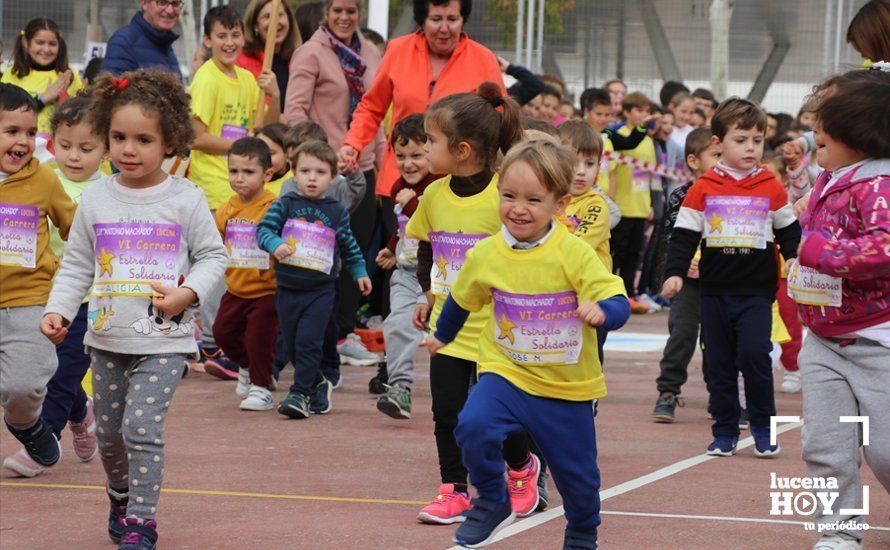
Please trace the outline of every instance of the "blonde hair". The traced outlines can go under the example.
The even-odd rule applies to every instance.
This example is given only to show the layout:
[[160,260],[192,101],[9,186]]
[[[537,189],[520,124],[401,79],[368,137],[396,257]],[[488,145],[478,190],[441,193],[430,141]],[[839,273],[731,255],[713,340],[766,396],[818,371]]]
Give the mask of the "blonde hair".
[[549,137],[545,139],[537,139],[523,140],[509,150],[502,163],[500,172],[502,176],[506,174],[511,166],[516,163],[526,163],[547,191],[551,192],[559,198],[569,194],[574,171],[575,153],[569,148],[559,143],[554,139]]

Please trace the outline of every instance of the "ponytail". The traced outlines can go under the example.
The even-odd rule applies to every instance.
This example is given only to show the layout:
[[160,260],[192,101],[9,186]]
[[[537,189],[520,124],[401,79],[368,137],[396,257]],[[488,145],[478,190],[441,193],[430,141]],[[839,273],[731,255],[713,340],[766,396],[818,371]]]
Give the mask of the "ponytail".
[[13,47],[13,66],[11,71],[14,76],[21,78],[28,75],[32,68],[32,61],[26,50],[24,43],[25,40],[31,41],[40,30],[47,30],[54,33],[58,40],[59,44],[57,57],[53,63],[53,68],[60,73],[69,70],[67,47],[66,43],[56,22],[48,18],[41,17],[30,20],[25,27],[16,37]]

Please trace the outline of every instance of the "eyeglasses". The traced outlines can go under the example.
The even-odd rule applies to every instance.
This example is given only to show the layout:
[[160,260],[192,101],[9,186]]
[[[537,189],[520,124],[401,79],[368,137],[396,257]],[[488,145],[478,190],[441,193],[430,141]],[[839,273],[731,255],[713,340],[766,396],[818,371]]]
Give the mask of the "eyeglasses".
[[182,9],[183,4],[183,0],[154,0],[157,5],[160,9],[164,9],[169,6],[176,10]]

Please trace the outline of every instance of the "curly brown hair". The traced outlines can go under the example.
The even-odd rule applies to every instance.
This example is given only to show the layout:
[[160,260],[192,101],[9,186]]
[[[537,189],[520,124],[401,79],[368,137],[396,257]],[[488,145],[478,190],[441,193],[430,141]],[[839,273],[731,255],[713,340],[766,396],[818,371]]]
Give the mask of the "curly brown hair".
[[89,114],[95,134],[104,136],[107,147],[109,129],[114,111],[126,105],[134,103],[158,116],[165,148],[171,150],[170,156],[187,157],[189,144],[194,138],[190,107],[190,97],[174,74],[165,71],[140,69],[135,71],[124,73],[119,79],[108,75],[101,76],[92,88],[91,92],[93,100]]

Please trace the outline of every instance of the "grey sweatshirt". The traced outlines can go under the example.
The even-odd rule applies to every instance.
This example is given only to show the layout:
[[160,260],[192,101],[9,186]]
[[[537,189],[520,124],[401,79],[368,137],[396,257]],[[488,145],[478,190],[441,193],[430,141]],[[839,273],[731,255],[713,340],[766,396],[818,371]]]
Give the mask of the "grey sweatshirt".
[[[365,194],[367,185],[366,179],[363,172],[356,170],[352,173],[347,175],[337,175],[332,182],[324,196],[338,201],[352,214],[361,202]],[[279,197],[285,196],[288,192],[297,191],[296,181],[292,178],[283,181]]]
[[197,309],[191,306],[175,317],[167,317],[152,306],[150,280],[168,287],[187,286],[197,294],[200,303],[224,277],[227,261],[227,254],[202,190],[185,178],[171,175],[158,193],[133,195],[117,188],[111,175],[99,180],[83,192],[70,232],[64,258],[54,280],[45,313],[56,313],[69,321],[73,320],[84,297],[93,285],[88,308],[88,331],[83,342],[88,347],[125,354],[193,353],[197,351],[193,322]]

